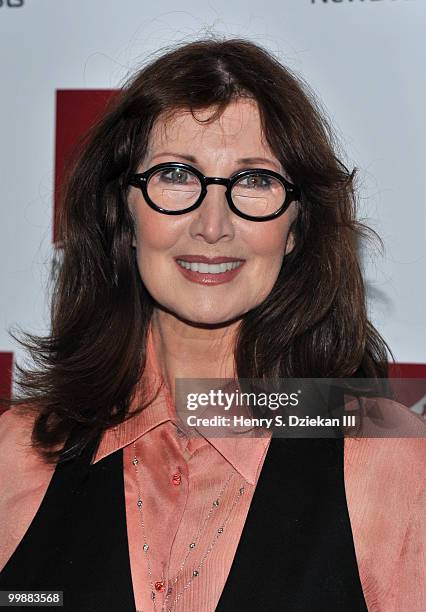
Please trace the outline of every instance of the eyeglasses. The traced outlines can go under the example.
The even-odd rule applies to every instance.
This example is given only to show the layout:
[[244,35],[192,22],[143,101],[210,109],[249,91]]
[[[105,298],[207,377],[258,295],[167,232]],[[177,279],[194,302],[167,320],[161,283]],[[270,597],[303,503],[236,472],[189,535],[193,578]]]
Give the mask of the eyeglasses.
[[210,177],[204,176],[200,171],[188,164],[176,162],[166,162],[155,165],[144,172],[132,175],[128,181],[130,185],[140,188],[145,200],[151,208],[161,213],[169,215],[180,215],[194,210],[200,206],[207,193],[207,186],[211,184],[217,184],[226,186],[226,196],[229,207],[233,212],[244,219],[256,221],[265,221],[273,219],[283,214],[292,202],[300,198],[300,189],[288,181],[280,174],[272,170],[255,168],[240,171],[234,174],[230,178]]

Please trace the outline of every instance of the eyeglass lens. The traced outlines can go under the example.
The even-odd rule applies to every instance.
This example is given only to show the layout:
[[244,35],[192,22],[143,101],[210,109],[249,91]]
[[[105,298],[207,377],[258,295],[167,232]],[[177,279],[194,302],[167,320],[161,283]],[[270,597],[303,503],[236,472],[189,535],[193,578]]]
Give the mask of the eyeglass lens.
[[[248,215],[261,217],[272,214],[282,207],[286,197],[286,191],[284,186],[278,179],[260,172],[253,173],[242,177],[234,184],[230,195],[236,208],[241,212]],[[199,178],[189,170],[171,167],[160,169],[151,176],[148,182],[147,189],[149,197],[156,205],[166,210],[175,211],[182,211],[192,206],[200,196],[202,188]]]

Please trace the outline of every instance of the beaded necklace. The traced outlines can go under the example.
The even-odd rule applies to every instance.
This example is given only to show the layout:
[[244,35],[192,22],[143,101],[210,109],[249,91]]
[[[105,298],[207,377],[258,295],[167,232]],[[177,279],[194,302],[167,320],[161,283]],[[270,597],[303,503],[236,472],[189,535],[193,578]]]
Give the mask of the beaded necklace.
[[[245,490],[244,486],[245,481],[242,482],[234,499],[223,523],[216,531],[214,536],[210,544],[202,555],[198,562],[194,562],[190,579],[184,584],[180,591],[174,594],[176,588],[176,585],[188,559],[193,551],[197,552],[197,547],[202,534],[205,530],[210,518],[217,507],[219,507],[222,497],[229,484],[235,475],[235,471],[231,471],[228,476],[217,497],[213,500],[208,513],[197,533],[188,545],[188,550],[179,568],[177,575],[170,581],[171,585],[168,586],[164,601],[161,607],[161,612],[171,612],[178,601],[191,586],[193,582],[199,575],[208,556],[225,530],[234,509]],[[137,505],[139,510],[144,544],[143,545],[143,552],[146,559],[151,591],[151,598],[153,605],[154,612],[157,612],[156,599],[156,592],[162,592],[166,591],[166,587],[165,580],[153,581],[152,572],[149,556],[150,546],[146,537],[143,515],[144,502],[141,495],[141,491],[138,466],[141,462],[137,455],[136,442],[133,442],[134,456],[132,462],[135,468],[138,493]],[[172,594],[175,595],[173,601],[170,601]]]

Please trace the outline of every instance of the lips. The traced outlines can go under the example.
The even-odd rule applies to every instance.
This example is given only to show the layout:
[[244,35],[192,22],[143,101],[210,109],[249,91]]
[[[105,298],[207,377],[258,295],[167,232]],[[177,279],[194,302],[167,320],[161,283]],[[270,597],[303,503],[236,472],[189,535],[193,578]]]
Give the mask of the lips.
[[[245,264],[245,260],[222,257],[210,258],[204,257],[183,255],[175,259],[177,267],[182,275],[189,281],[207,286],[217,285],[230,282],[238,275]],[[231,264],[231,269],[227,269],[223,270],[217,268],[225,264]],[[213,269],[208,269],[210,264]],[[192,261],[188,260],[190,256]],[[185,265],[181,264],[185,261]]]
[[187,255],[186,254],[175,257],[175,260],[179,260],[178,259],[186,261],[192,263],[200,262],[198,263],[216,264],[232,262],[241,261],[245,261],[245,259],[241,258],[228,257],[220,256],[210,258],[202,255]]

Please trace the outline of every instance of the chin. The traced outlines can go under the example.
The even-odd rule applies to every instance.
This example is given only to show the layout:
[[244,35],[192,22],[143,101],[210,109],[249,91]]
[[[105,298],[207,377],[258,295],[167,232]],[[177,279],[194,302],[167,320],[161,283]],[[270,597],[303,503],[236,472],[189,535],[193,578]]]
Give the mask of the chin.
[[179,318],[189,323],[189,324],[198,325],[212,326],[217,325],[217,326],[229,324],[239,319],[245,313],[225,313],[221,314],[216,312],[216,313],[207,312],[205,313],[199,311],[195,313],[177,313]]

